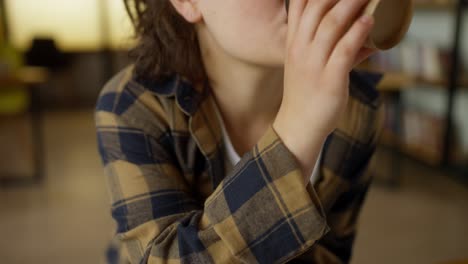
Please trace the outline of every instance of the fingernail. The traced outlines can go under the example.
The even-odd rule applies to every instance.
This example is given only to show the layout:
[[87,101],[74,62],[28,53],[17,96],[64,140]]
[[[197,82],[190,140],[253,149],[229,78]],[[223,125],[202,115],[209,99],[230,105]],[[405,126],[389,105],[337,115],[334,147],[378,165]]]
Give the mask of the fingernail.
[[369,25],[373,24],[373,20],[374,20],[373,16],[368,14],[365,14],[361,16],[360,21],[365,24],[369,24]]

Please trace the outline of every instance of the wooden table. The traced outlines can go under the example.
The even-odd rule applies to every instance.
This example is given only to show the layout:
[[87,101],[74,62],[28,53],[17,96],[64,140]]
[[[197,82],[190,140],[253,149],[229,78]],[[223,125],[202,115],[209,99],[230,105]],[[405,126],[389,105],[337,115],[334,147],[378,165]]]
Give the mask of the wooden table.
[[[46,69],[38,67],[24,67],[14,72],[6,74],[0,73],[0,91],[10,89],[10,87],[20,86],[25,88],[29,94],[31,99],[28,111],[30,115],[31,128],[31,135],[33,146],[34,176],[29,177],[21,177],[13,175],[4,175],[0,176],[0,186],[21,185],[41,182],[44,176],[44,161],[42,121],[39,87],[49,80],[49,74]],[[0,113],[0,119],[2,116]]]

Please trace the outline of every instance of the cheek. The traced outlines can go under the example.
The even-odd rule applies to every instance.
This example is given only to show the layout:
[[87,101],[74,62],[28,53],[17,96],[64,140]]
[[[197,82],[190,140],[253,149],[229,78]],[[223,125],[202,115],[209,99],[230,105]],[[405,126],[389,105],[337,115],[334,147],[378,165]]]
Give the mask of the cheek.
[[278,20],[278,17],[284,9],[283,0],[241,0],[237,1],[239,10],[238,15],[241,20],[249,21],[253,25],[261,26],[265,27],[269,25]]
[[251,41],[253,37],[257,36],[264,29],[266,20],[263,16],[258,4],[252,4],[257,1],[250,0],[251,4],[246,4],[244,0],[240,1],[226,0],[214,0],[218,2],[205,10],[207,10],[204,14],[204,20],[207,27],[217,41],[222,44],[227,43],[235,43],[241,41]]
[[283,0],[203,0],[201,3],[202,13],[207,24],[211,27],[218,25],[225,28],[225,30],[233,30],[237,32],[248,29],[257,28],[265,29],[274,21],[278,21],[278,16],[281,10],[284,9]]
[[279,26],[280,16],[283,9],[283,0],[205,0],[211,3],[211,6],[206,6],[204,14],[205,23],[215,40],[226,52],[238,58],[255,60],[258,57],[268,57],[273,53],[278,53],[277,50],[281,50],[281,39],[279,36],[282,30]]

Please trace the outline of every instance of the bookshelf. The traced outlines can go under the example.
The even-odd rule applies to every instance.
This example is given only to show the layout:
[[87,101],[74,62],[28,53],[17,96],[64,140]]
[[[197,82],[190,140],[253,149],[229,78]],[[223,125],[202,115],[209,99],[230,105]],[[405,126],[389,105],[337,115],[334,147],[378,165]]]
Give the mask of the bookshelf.
[[440,0],[438,1],[416,1],[414,5],[417,10],[423,10],[438,11],[442,10],[446,11],[450,11],[454,9],[456,5],[456,1],[452,0]]
[[409,156],[413,157],[417,157],[422,160],[427,164],[431,166],[439,166],[440,159],[438,157],[438,153],[432,150],[429,150],[425,148],[421,148],[421,146],[417,144],[412,144],[404,143],[400,140],[399,136],[387,131],[383,131],[380,139],[382,144],[391,148],[397,147],[399,151]]
[[[384,77],[377,88],[389,98],[397,102],[394,111],[397,117],[393,131],[388,130],[384,130],[381,136],[381,145],[397,150],[397,152],[435,168],[447,170],[461,177],[462,182],[467,182],[468,168],[466,161],[468,157],[462,157],[464,162],[458,165],[454,163],[452,159],[455,155],[454,140],[454,101],[456,93],[459,89],[468,90],[468,74],[462,66],[461,40],[461,36],[463,32],[463,16],[468,4],[468,0],[453,0],[419,1],[415,0],[414,7],[415,12],[448,12],[454,16],[454,32],[451,41],[447,64],[443,67],[447,69],[438,78],[429,78],[422,75],[408,73],[405,71],[391,70],[389,71],[373,66],[368,62],[361,65],[360,68],[366,70],[380,71],[385,73]],[[439,137],[440,142],[437,142],[437,148],[429,148],[416,144],[412,144],[412,140],[403,140],[408,136],[402,134],[404,127],[408,122],[403,121],[403,108],[401,100],[401,92],[407,89],[419,89],[418,86],[431,87],[442,90],[446,103],[446,110],[442,120],[436,120],[441,128],[437,133],[430,131]],[[394,165],[399,168],[399,163]],[[397,174],[391,177],[398,177]]]
[[[441,78],[427,78],[422,76],[414,75],[399,71],[386,71],[383,69],[378,69],[364,63],[358,67],[360,70],[373,71],[383,72],[385,73],[377,88],[383,92],[401,91],[402,90],[408,89],[408,87],[419,85],[430,86],[439,89],[447,89],[449,84],[449,80]],[[459,85],[458,89],[463,89],[468,91],[468,73],[461,76],[458,83]]]
[[[449,80],[439,79],[430,79],[423,77],[409,74],[401,72],[386,72],[382,80],[379,84],[377,88],[381,91],[397,91],[401,90],[408,89],[408,86],[422,85],[427,86],[431,86],[435,88],[442,89],[447,89],[449,84]],[[458,83],[460,87],[458,89],[468,90],[468,73],[467,75],[463,75]]]

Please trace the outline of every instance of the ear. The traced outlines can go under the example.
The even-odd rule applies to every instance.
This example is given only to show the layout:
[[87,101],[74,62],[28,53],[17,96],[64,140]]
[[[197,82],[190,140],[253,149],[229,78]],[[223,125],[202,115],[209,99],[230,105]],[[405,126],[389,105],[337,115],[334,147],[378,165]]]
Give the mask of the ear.
[[199,9],[197,3],[199,2],[196,0],[170,0],[170,1],[178,13],[188,21],[188,22],[193,23],[199,22],[202,18],[202,15]]

